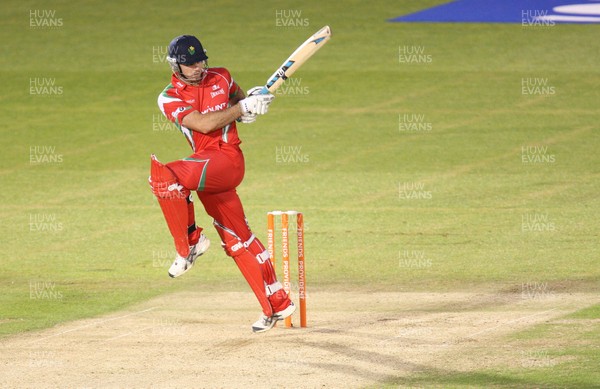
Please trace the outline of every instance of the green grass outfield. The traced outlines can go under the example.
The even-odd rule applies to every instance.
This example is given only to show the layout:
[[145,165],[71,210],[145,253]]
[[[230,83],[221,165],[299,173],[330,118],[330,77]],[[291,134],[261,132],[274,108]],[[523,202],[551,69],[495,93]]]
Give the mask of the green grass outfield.
[[[147,185],[150,152],[165,162],[186,156],[190,151],[182,136],[162,122],[156,103],[157,95],[169,81],[169,66],[161,60],[169,40],[182,33],[198,34],[208,52],[211,66],[226,66],[245,90],[264,81],[298,44],[326,23],[332,27],[333,40],[296,74],[295,83],[281,90],[269,113],[252,125],[239,125],[247,164],[246,179],[239,189],[251,226],[265,240],[265,212],[274,209],[290,208],[305,211],[308,288],[407,291],[485,290],[518,291],[525,285],[542,285],[551,292],[600,291],[599,247],[600,171],[598,119],[600,53],[594,49],[600,26],[583,25],[525,28],[519,25],[389,23],[385,20],[443,1],[355,1],[331,2],[221,1],[214,5],[152,1],[106,2],[4,2],[1,6],[2,133],[0,211],[0,336],[44,328],[58,323],[112,311],[160,294],[181,290],[247,289],[235,265],[223,254],[209,220],[196,202],[200,221],[214,245],[200,269],[175,282],[165,275],[174,253],[162,214]],[[569,349],[588,363],[553,366],[568,372],[547,385],[571,385],[566,376],[586,376],[598,355],[598,349]],[[477,376],[453,377],[453,385],[515,384],[522,373],[511,373],[515,382],[484,372]],[[55,27],[31,28],[30,11],[54,10]],[[281,9],[301,11],[299,27],[283,26],[276,13]],[[523,94],[523,80],[546,81],[549,88],[538,94]],[[401,51],[423,50],[423,59],[415,63],[400,62]],[[417,120],[423,131],[410,131],[406,121]],[[55,83],[45,94],[34,93],[44,83]],[[445,378],[433,376],[436,382],[414,381],[433,385],[443,383]],[[295,162],[278,162],[279,151]],[[586,340],[599,344],[598,331]],[[590,318],[600,318],[597,308],[591,310]],[[526,378],[534,385],[542,375]]]

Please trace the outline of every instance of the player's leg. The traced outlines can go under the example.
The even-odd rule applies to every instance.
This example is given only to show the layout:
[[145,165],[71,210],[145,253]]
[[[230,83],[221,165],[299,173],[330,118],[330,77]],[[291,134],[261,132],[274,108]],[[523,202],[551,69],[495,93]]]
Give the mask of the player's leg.
[[263,310],[263,316],[253,326],[254,332],[260,332],[270,329],[276,321],[289,316],[294,312],[295,307],[277,279],[268,252],[251,231],[247,223],[240,200],[234,189],[226,192],[213,194],[200,191],[199,196],[208,214],[214,218],[214,225],[221,238],[226,253],[233,258],[258,300]]
[[190,194],[187,205],[188,213],[188,240],[190,247],[190,253],[186,259],[193,264],[197,258],[205,253],[210,246],[210,242],[202,232],[202,228],[197,226],[195,222],[195,213],[192,195]]
[[276,320],[291,315],[295,308],[275,276],[275,272],[269,259],[268,253],[258,239],[255,239],[247,224],[242,206],[235,190],[244,177],[244,159],[239,149],[225,145],[219,150],[206,150],[182,160],[169,163],[169,167],[177,171],[181,183],[187,188],[197,188],[198,194],[207,212],[215,221],[215,226],[221,238],[226,253],[232,257],[256,296],[263,310],[264,321],[269,328],[252,329],[258,332],[271,328]]
[[193,204],[190,191],[180,184],[174,172],[168,167],[157,160],[154,154],[151,158],[151,173],[149,181],[153,192],[157,198],[170,232],[173,237],[177,253],[175,261],[169,270],[170,277],[176,277],[184,273],[191,268],[196,258],[207,250],[210,243],[201,233],[201,229],[195,227]]

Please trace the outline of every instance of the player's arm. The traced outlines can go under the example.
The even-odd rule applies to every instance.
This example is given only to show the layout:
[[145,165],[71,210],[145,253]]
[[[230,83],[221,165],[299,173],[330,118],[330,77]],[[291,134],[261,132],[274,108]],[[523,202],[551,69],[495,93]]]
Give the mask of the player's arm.
[[233,106],[238,103],[246,97],[246,96],[243,90],[236,84],[237,88],[236,89],[236,93],[230,98],[229,102],[230,106]]
[[[242,114],[241,107],[237,104],[246,97],[244,91],[235,83],[235,92],[229,101],[229,108],[223,111],[201,114],[197,111],[191,113],[184,118],[183,125],[188,128],[203,133],[208,133],[219,129],[239,118]],[[193,115],[190,119],[191,124],[188,125],[186,119]]]
[[233,122],[243,114],[240,104],[236,104],[221,111],[211,112],[203,114],[197,111],[194,111],[185,116],[182,121],[182,125],[191,130],[206,134],[220,129]]
[[257,95],[244,98],[246,94],[238,87],[238,91],[230,101],[236,103],[224,110],[202,114],[198,111],[194,111],[185,116],[182,121],[182,125],[191,130],[206,134],[220,129],[231,123],[245,114],[252,113],[259,115],[266,114],[269,106],[275,96],[270,94],[264,95]]

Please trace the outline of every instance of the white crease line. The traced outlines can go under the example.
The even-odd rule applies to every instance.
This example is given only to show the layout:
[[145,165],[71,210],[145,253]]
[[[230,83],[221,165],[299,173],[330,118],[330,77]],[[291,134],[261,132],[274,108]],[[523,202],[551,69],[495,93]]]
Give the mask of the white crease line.
[[94,326],[115,320],[116,320],[143,313],[156,309],[158,307],[153,307],[148,309],[137,312],[135,312],[121,316],[104,320],[99,322],[93,323],[72,329],[68,330],[42,338],[36,339],[29,343],[34,343],[51,338],[82,329]]
[[136,331],[132,331],[127,333],[116,336],[105,340],[103,343],[107,342],[130,335],[139,333],[148,329],[152,329],[154,328],[161,327],[158,325],[156,326],[151,326],[140,329]]
[[482,330],[473,334],[468,335],[466,338],[468,338],[473,337],[482,333],[490,331],[499,327],[501,327],[507,325],[511,323],[516,322],[535,316],[540,315],[556,310],[558,308],[553,308],[551,309],[543,312],[539,312],[534,314],[519,318],[498,325],[487,329]]

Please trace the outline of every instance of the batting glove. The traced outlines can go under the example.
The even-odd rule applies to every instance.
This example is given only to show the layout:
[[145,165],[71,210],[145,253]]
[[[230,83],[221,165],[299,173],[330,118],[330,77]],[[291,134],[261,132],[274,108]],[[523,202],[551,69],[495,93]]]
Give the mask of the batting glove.
[[262,94],[250,96],[244,99],[239,102],[241,109],[243,115],[250,113],[259,115],[263,115],[267,113],[269,105],[271,104],[275,96],[271,94]]
[[251,96],[261,94],[259,93],[263,90],[264,86],[257,86],[252,88],[247,91],[247,96]]
[[245,114],[240,117],[239,121],[246,124],[252,123],[256,121],[257,116],[256,114],[248,113],[249,114]]

